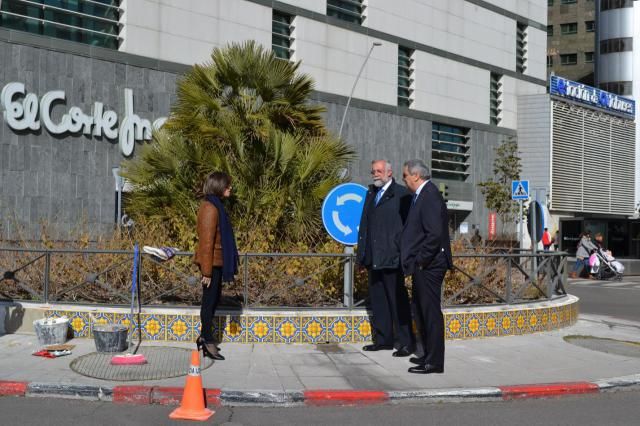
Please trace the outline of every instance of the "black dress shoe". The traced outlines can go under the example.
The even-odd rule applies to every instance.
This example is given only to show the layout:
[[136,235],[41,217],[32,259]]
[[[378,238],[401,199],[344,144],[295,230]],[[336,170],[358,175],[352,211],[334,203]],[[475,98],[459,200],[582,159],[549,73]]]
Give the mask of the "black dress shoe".
[[414,367],[410,367],[408,370],[409,373],[422,374],[439,374],[444,373],[444,367],[442,366],[436,366],[428,364],[423,364],[425,365],[418,365]]
[[411,363],[419,365],[423,365],[424,363],[424,357],[413,357],[408,360],[411,362]]
[[375,351],[386,350],[390,350],[394,349],[393,345],[389,345],[369,344],[371,345],[367,345],[362,348],[363,351]]
[[405,346],[400,348],[391,355],[394,357],[405,357],[409,356],[414,352]]

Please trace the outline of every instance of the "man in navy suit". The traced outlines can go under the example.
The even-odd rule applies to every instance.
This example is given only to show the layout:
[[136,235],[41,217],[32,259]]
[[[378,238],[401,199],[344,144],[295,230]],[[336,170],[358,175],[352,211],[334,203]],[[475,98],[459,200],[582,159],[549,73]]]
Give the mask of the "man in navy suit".
[[[372,183],[367,194],[359,227],[357,261],[360,266],[367,268],[369,280],[369,292],[373,314],[374,343],[363,347],[364,351],[392,350],[396,339],[399,347],[392,355],[396,357],[410,356],[414,348],[414,338],[411,328],[411,314],[409,301],[400,264],[400,237],[410,205],[411,196],[406,188],[396,183],[392,176],[391,164],[386,160],[373,160],[371,166]],[[394,326],[396,331],[394,340]]]
[[431,179],[429,168],[419,159],[406,161],[403,167],[403,180],[408,188],[413,194],[411,205],[401,238],[401,261],[404,274],[412,276],[413,290],[413,299],[416,304],[415,318],[424,348],[424,356],[409,359],[417,366],[409,368],[409,373],[427,374],[444,372],[444,320],[441,308],[441,288],[447,270],[453,267],[448,226],[448,219],[446,203]]

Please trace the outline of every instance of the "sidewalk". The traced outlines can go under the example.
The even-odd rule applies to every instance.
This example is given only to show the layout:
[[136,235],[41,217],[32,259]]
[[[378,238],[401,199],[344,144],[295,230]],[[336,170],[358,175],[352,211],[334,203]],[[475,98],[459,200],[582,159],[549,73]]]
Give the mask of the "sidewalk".
[[[640,342],[640,323],[633,323],[600,316],[583,315],[575,326],[556,331],[530,335],[447,342],[445,375],[415,375],[407,372],[409,358],[393,358],[390,351],[362,352],[361,345],[280,345],[222,344],[222,352],[227,358],[202,371],[204,388],[220,389],[223,394],[234,395],[235,402],[252,402],[251,395],[298,393],[315,390],[364,390],[383,391],[385,395],[408,396],[416,392],[421,395],[440,393],[445,390],[459,396],[474,391],[487,393],[487,388],[501,388],[527,384],[582,382],[605,383],[610,379],[631,376],[625,384],[640,385],[640,351],[623,356],[582,348],[563,341],[564,336],[581,335]],[[112,389],[117,386],[182,387],[186,377],[139,382],[111,382],[82,376],[70,370],[69,365],[74,358],[95,351],[93,339],[75,339],[68,342],[76,345],[72,355],[53,359],[30,356],[38,349],[35,335],[13,334],[0,336],[0,381],[51,384],[51,388],[68,386]],[[190,345],[161,342],[160,346],[195,347]],[[142,345],[157,345],[145,341]]]

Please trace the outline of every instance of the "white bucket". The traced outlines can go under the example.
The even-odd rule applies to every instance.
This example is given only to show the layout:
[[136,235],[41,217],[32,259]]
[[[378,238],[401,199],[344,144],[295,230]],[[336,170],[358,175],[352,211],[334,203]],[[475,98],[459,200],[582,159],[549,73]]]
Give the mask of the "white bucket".
[[65,317],[60,318],[48,318],[36,320],[33,323],[39,344],[42,346],[58,344],[63,344],[67,341],[67,337],[69,328],[69,320]]

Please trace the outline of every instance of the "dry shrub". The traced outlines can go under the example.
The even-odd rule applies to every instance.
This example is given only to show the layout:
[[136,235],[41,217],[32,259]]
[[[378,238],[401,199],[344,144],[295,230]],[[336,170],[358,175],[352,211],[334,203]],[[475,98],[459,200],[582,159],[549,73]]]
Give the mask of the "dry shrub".
[[[173,246],[190,253],[194,249],[197,239],[194,229],[175,230],[179,223],[163,225],[137,222],[132,230],[120,230],[91,241],[87,227],[80,226],[73,232],[68,241],[57,241],[50,238],[49,227],[43,225],[40,241],[0,242],[0,247],[18,247],[32,251],[0,251],[0,279],[5,271],[16,271],[14,276],[0,281],[0,297],[25,300],[43,300],[46,257],[38,249],[50,249],[49,301],[117,304],[129,304],[133,265],[132,250],[134,244],[157,246]],[[342,302],[344,257],[322,257],[323,254],[341,253],[343,246],[327,238],[312,245],[303,243],[289,244],[278,249],[278,253],[312,253],[318,256],[268,256],[263,253],[274,253],[273,247],[277,244],[273,236],[263,232],[258,231],[238,235],[238,244],[241,251],[241,261],[236,281],[223,286],[223,306],[242,306],[246,284],[248,306],[281,306],[304,307],[340,306]],[[166,304],[199,305],[201,294],[197,269],[192,263],[192,255],[186,254],[177,256],[169,262],[160,262],[144,255],[139,269],[143,303],[155,305]],[[366,296],[366,275],[356,269],[355,274],[356,301]],[[247,261],[247,280],[243,278]]]
[[[343,246],[327,238],[314,244],[278,242],[268,231],[255,230],[237,235],[241,258],[236,282],[224,285],[222,306],[239,307],[244,305],[246,292],[247,306],[342,307],[344,278],[343,274],[345,257],[331,257],[322,255],[343,253]],[[124,305],[129,303],[132,274],[132,249],[135,242],[144,245],[177,247],[188,253],[194,249],[197,238],[194,229],[185,229],[175,232],[176,223],[166,225],[137,222],[133,230],[116,231],[92,241],[86,227],[79,226],[70,242],[56,241],[48,237],[47,226],[43,226],[40,241],[11,244],[27,249],[45,249],[62,250],[50,253],[49,301],[96,303]],[[500,251],[494,248],[472,247],[464,239],[451,242],[454,255],[472,255],[453,259],[458,269],[446,273],[442,302],[449,305],[484,304],[501,302],[506,290],[507,264],[504,257],[480,257],[483,253]],[[140,274],[143,303],[155,305],[169,304],[186,305],[199,305],[201,295],[197,269],[192,263],[192,255],[186,254],[177,256],[169,262],[158,262],[145,255],[141,263]],[[0,251],[0,297],[25,300],[43,300],[46,258],[42,253],[26,251],[22,252]],[[354,267],[354,290],[356,302],[367,297],[367,272]],[[510,271],[514,295],[524,282],[524,276],[513,266]],[[523,291],[523,299],[535,299],[544,295],[538,290],[532,287]],[[473,279],[475,283],[451,300],[447,300],[462,290]],[[312,253],[316,256],[302,256],[295,253]],[[0,246],[7,247],[9,242],[0,240]],[[91,250],[101,250],[107,253],[96,253]],[[406,284],[411,287],[410,278]]]
[[[445,280],[443,295],[443,303],[450,305],[467,305],[501,303],[506,300],[507,282],[507,273],[511,275],[512,294],[516,294],[525,283],[525,276],[515,265],[519,262],[524,265],[525,271],[529,271],[528,260],[513,258],[510,269],[508,258],[499,255],[503,254],[514,253],[510,249],[511,245],[473,247],[464,239],[458,239],[452,242],[455,269],[447,273]],[[524,290],[521,299],[535,299],[545,296],[538,290],[532,287]],[[494,257],[482,256],[488,254],[498,255]],[[475,283],[464,289],[471,281]],[[450,300],[454,295],[458,295]]]

